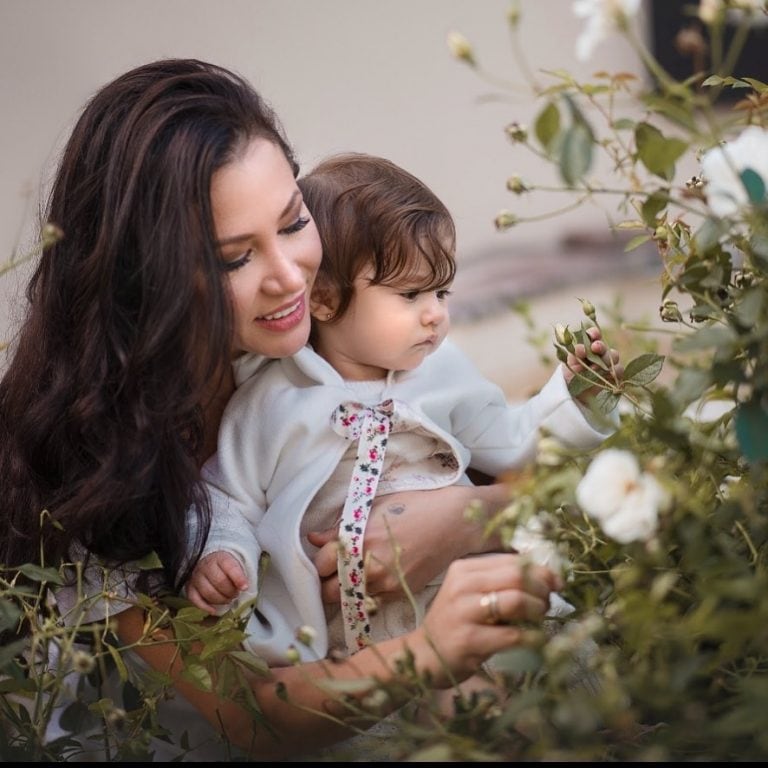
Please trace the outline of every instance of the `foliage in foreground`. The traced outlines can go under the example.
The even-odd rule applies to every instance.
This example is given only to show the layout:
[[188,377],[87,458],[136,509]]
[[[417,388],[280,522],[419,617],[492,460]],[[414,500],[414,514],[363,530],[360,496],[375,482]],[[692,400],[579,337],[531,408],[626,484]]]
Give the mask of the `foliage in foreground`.
[[[541,106],[532,129],[514,122],[505,129],[516,149],[530,149],[557,167],[564,190],[579,202],[612,195],[619,200],[616,228],[637,231],[626,251],[652,240],[660,256],[660,315],[673,339],[664,366],[668,385],[657,380],[660,357],[647,352],[627,363],[625,386],[613,387],[601,373],[574,381],[574,389],[597,384],[603,411],[621,398],[621,428],[595,456],[574,455],[549,439],[542,441],[538,464],[527,476],[511,478],[512,502],[490,525],[502,529],[511,545],[522,535],[538,560],[561,558],[569,577],[565,597],[577,608],[554,637],[531,654],[519,654],[531,667],[523,693],[513,693],[505,711],[516,708],[530,738],[521,752],[529,759],[758,760],[768,757],[768,573],[768,473],[768,176],[767,85],[749,76],[734,77],[731,69],[753,20],[765,12],[756,1],[694,4],[681,43],[710,55],[712,70],[697,72],[685,82],[674,81],[644,47],[632,28],[637,2],[590,3],[605,25],[588,25],[585,31],[612,28],[625,36],[647,67],[646,77],[600,71],[588,82],[578,82],[566,72],[546,72],[550,85],[534,87]],[[590,689],[567,682],[577,647],[587,648]],[[455,56],[485,75],[469,42],[455,33],[449,41]],[[556,328],[554,345],[561,360],[582,329]],[[598,154],[608,157],[611,177],[607,183],[590,177]],[[534,194],[537,185],[511,175],[507,188],[515,195]],[[501,211],[495,222],[501,230],[524,223],[511,211]],[[737,24],[731,49],[721,51],[727,21]],[[677,170],[688,161],[699,166],[696,175],[680,181]],[[507,17],[516,41],[521,18],[515,5]],[[586,322],[598,322],[594,307],[584,301]],[[725,107],[722,96],[739,95]]]

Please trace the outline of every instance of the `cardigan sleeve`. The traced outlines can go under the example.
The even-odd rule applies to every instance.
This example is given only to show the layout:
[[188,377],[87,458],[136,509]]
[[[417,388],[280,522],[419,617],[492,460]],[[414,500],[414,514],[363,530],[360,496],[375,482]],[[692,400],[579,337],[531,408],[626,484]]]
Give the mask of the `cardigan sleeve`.
[[509,403],[500,388],[485,378],[468,358],[455,347],[451,363],[454,380],[461,381],[462,391],[451,411],[451,428],[453,435],[471,452],[469,466],[492,476],[497,476],[506,470],[524,465],[534,460],[537,444],[544,428],[569,447],[587,450],[597,447],[615,430],[615,421],[603,426],[592,425],[585,412],[570,395],[561,366],[557,367],[550,378],[536,395],[521,403]]

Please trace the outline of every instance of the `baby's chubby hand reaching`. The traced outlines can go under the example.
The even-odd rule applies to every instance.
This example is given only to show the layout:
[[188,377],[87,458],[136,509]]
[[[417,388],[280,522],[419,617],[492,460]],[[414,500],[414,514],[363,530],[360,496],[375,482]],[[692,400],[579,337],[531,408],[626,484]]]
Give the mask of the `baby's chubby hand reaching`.
[[[616,349],[608,348],[602,337],[600,329],[596,327],[591,327],[585,330],[586,336],[591,340],[589,352],[601,359],[603,365],[590,361],[585,343],[576,343],[573,347],[573,352],[568,352],[565,361],[565,374],[566,382],[570,382],[578,373],[587,369],[598,371],[605,377],[607,381],[617,385],[621,383],[623,376],[623,367],[620,363],[620,354]],[[596,386],[585,390],[575,397],[586,405],[600,388]]]
[[[608,347],[602,337],[602,332],[597,324],[594,306],[589,301],[582,301],[582,307],[585,314],[594,325],[590,326],[583,325],[579,331],[572,331],[566,326],[558,325],[555,329],[555,338],[558,357],[564,365],[564,374],[566,382],[570,384],[574,378],[586,378],[578,374],[587,374],[587,380],[574,391],[574,397],[584,405],[588,405],[598,392],[609,387],[621,388],[625,369],[620,363],[620,356],[618,350]],[[594,386],[589,386],[589,381],[594,382]]]
[[197,607],[207,612],[215,615],[221,612],[222,606],[226,606],[234,600],[240,592],[248,587],[248,582],[243,567],[234,555],[225,551],[217,551],[203,557],[196,565],[186,585],[186,593],[189,600]]

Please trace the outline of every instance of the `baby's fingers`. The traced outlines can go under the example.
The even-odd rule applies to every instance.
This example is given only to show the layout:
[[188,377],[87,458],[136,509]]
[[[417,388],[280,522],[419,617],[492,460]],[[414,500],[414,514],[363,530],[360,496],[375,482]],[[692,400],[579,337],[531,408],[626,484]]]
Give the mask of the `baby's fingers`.
[[196,586],[190,583],[186,588],[186,596],[196,607],[212,615],[216,615],[220,609],[220,605],[215,605],[205,599]]

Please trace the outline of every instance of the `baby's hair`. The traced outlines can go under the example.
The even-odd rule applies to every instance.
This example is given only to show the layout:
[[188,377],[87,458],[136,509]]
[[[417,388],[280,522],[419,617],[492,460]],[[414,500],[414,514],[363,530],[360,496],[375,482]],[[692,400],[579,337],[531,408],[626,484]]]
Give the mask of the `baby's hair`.
[[455,273],[455,225],[447,208],[427,186],[413,175],[386,159],[362,153],[345,153],[332,156],[322,161],[298,182],[309,210],[315,220],[323,246],[323,257],[316,284],[319,289],[330,291],[337,303],[335,317],[343,316],[353,297],[355,280],[365,268],[373,267],[371,284],[396,286],[413,280],[427,264],[429,277],[414,286],[424,291],[445,288],[452,283]]

